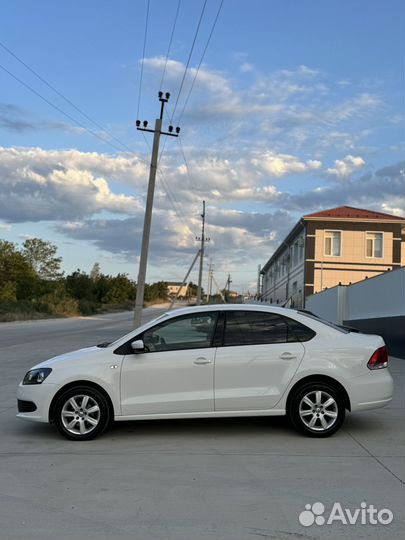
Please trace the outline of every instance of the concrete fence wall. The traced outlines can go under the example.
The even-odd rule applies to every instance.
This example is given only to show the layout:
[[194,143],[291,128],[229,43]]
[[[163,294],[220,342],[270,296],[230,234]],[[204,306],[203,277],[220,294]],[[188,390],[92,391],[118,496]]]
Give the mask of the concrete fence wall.
[[376,277],[348,286],[338,286],[307,298],[306,308],[319,316],[331,321],[352,326],[366,333],[375,333],[383,336],[387,344],[390,354],[405,358],[405,267],[385,273]]

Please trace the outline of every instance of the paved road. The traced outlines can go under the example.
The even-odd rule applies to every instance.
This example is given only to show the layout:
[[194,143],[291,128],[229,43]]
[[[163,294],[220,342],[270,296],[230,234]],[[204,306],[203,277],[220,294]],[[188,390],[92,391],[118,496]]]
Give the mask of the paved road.
[[[131,313],[89,318],[0,324],[0,540],[156,540],[163,540],[332,539],[372,539],[395,540],[404,537],[404,361],[392,359],[391,370],[395,377],[396,391],[391,407],[372,412],[349,415],[343,430],[330,439],[314,440],[297,435],[282,418],[154,421],[119,423],[95,441],[76,443],[62,439],[52,426],[26,423],[15,418],[15,388],[25,371],[34,363],[61,352],[115,338],[131,328]],[[353,510],[363,501],[394,511],[395,519],[391,525],[330,525],[302,527],[297,520],[306,503],[323,502],[328,510],[335,501]],[[158,309],[145,310],[145,316],[151,318],[160,313]]]

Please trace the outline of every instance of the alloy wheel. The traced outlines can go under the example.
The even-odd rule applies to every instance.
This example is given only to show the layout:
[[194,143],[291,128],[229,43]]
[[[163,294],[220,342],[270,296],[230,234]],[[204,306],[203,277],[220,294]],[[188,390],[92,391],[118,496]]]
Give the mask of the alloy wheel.
[[314,390],[305,394],[302,398],[299,405],[299,415],[301,420],[306,427],[312,430],[319,432],[328,430],[336,423],[338,416],[338,405],[335,399],[327,392],[323,390]]
[[100,406],[94,398],[88,395],[76,395],[69,398],[62,407],[61,414],[61,420],[64,427],[68,432],[74,435],[86,435],[92,432],[99,424],[101,415]]

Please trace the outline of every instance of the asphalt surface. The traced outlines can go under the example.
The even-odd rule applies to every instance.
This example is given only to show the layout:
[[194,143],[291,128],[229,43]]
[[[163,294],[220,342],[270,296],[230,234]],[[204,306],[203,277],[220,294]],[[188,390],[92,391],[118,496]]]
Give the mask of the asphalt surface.
[[[26,371],[37,362],[69,350],[113,339],[131,330],[131,313],[97,317],[0,324],[0,540],[144,540],[157,539],[172,540],[321,539],[359,538],[392,540],[404,538],[404,382],[405,360],[391,359],[390,368],[395,380],[395,398],[388,408],[349,415],[342,430],[330,439],[309,439],[294,432],[283,418],[261,418],[131,422],[117,423],[101,437],[93,441],[78,443],[64,440],[52,426],[25,422],[16,418],[16,386]],[[335,501],[354,511],[363,501],[380,509],[389,508],[395,519],[388,525],[346,525],[337,523],[303,527],[297,518],[307,504],[321,502],[326,506],[325,517]],[[145,309],[145,317],[152,318],[164,310]]]

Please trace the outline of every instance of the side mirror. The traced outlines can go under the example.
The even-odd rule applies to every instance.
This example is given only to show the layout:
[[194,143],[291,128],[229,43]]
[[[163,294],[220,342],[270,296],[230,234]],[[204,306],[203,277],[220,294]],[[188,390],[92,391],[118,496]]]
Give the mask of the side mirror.
[[142,339],[141,339],[131,342],[131,347],[133,350],[135,354],[137,354],[145,352],[145,348],[144,343]]

